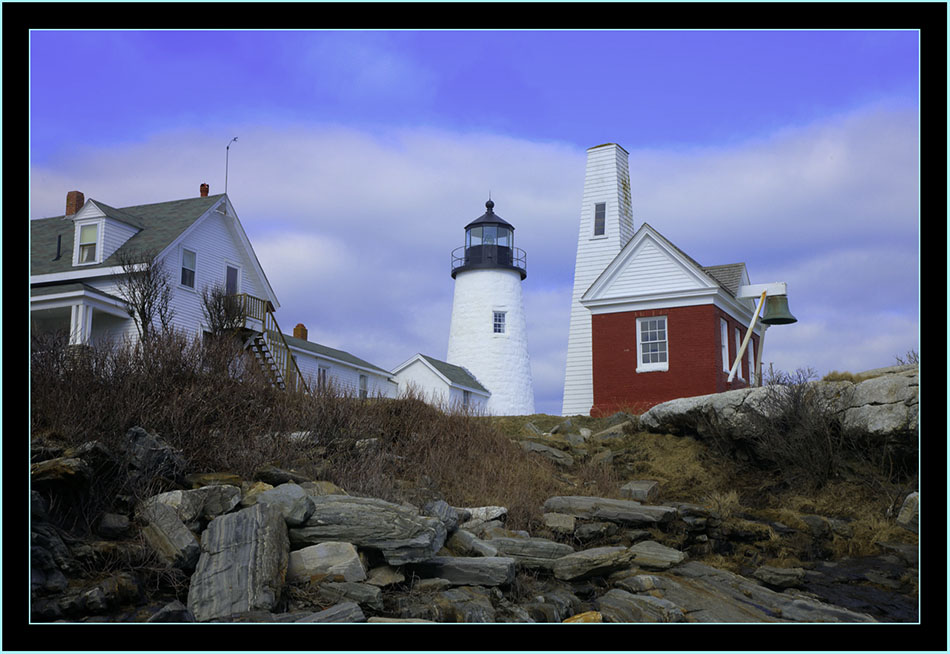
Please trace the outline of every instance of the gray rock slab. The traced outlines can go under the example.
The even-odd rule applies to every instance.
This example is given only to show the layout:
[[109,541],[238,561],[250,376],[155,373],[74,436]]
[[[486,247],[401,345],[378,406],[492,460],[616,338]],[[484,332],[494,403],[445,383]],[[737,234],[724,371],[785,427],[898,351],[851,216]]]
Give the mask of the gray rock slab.
[[255,505],[240,511],[215,518],[201,536],[201,554],[190,584],[187,603],[196,620],[200,622],[251,611],[271,611],[279,598],[288,564],[289,549],[287,526],[278,508],[265,505]]
[[353,601],[363,607],[376,611],[381,611],[383,607],[382,590],[377,586],[354,582],[327,582],[319,584],[318,593],[321,599],[333,602]]
[[570,454],[549,446],[527,440],[522,440],[519,443],[526,452],[532,453],[537,453],[552,461],[558,465],[564,467],[571,467],[574,463],[574,459]]
[[299,526],[305,523],[314,512],[314,503],[310,496],[304,488],[293,482],[285,482],[271,489],[260,492],[256,497],[256,504],[272,504],[278,508],[289,526]]
[[296,619],[294,623],[359,623],[366,622],[366,617],[358,603],[351,601],[344,601],[320,612],[316,612],[302,618]]
[[486,542],[494,546],[500,556],[513,558],[521,566],[528,569],[551,569],[555,560],[573,552],[573,548],[569,545],[542,538],[523,538],[495,537]]
[[290,529],[290,541],[296,547],[304,546],[329,541],[349,542],[359,547],[366,547],[379,550],[389,565],[401,565],[430,558],[443,546],[446,536],[445,526],[438,518],[421,515],[414,509],[377,499],[334,495],[312,497],[315,510],[304,525]]
[[180,519],[174,508],[161,503],[154,503],[144,508],[140,517],[148,523],[140,530],[147,543],[165,564],[185,570],[192,570],[198,562],[201,551],[200,545],[195,536]]
[[632,500],[622,500],[582,496],[554,496],[544,502],[544,511],[568,514],[587,519],[608,521],[623,525],[638,525],[670,522],[676,515],[676,508],[667,506],[648,506]]
[[552,570],[556,578],[563,580],[578,580],[597,575],[605,575],[629,567],[632,563],[633,556],[628,547],[603,547],[584,550],[566,555],[554,561],[552,565]]
[[650,503],[654,502],[658,499],[660,490],[659,483],[651,480],[632,480],[623,485],[620,490],[621,496],[626,499]]
[[760,585],[757,581],[695,562],[686,562],[671,570],[675,583],[668,584],[663,588],[664,597],[685,610],[689,621],[709,622],[876,622],[871,616],[851,611],[790,592],[777,592]]
[[685,612],[671,601],[647,595],[636,595],[621,589],[612,589],[596,600],[596,605],[605,622],[612,623],[663,623],[686,622]]
[[662,570],[681,563],[688,556],[683,552],[660,544],[654,541],[644,541],[633,545],[630,549],[635,564],[646,569]]
[[799,587],[803,585],[805,578],[805,570],[802,568],[780,568],[772,566],[761,566],[753,572],[753,577],[769,586],[781,588],[788,588]]
[[510,557],[454,557],[436,556],[424,562],[414,564],[410,566],[411,571],[423,578],[439,578],[447,580],[454,585],[495,586],[510,584],[514,579],[516,561]]
[[918,533],[919,525],[919,492],[914,492],[906,496],[896,520],[897,524],[906,529],[914,533]]

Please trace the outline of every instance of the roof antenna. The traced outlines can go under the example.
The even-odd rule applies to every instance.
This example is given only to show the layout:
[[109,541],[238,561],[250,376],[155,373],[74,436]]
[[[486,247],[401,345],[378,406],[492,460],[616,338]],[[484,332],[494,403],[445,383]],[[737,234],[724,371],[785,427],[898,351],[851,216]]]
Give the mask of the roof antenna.
[[230,144],[238,140],[238,137],[233,137],[229,143],[226,148],[226,171],[225,190],[225,194],[227,194],[228,168],[229,152]]

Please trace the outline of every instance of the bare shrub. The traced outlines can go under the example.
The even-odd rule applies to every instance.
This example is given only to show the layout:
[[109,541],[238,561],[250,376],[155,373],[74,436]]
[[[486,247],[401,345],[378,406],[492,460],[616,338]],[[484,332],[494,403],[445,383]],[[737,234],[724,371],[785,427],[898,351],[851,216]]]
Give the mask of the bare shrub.
[[772,465],[790,483],[819,487],[840,473],[845,453],[846,443],[832,401],[811,382],[815,372],[809,369],[798,369],[795,374],[772,373],[758,412],[750,414],[753,452],[760,460]]
[[158,258],[158,252],[154,250],[128,250],[121,248],[114,254],[124,274],[117,281],[117,292],[125,301],[128,314],[135,324],[142,339],[148,340],[154,332],[154,323],[157,318],[163,333],[171,329],[171,321],[174,316],[174,310],[171,305],[172,290],[169,275],[165,268],[164,261]]

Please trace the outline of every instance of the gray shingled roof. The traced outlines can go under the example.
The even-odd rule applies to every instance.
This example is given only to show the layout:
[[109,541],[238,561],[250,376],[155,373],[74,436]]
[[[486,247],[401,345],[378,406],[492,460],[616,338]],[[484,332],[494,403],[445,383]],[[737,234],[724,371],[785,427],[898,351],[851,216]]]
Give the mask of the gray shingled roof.
[[422,357],[453,383],[464,386],[490,394],[489,390],[481,385],[469,371],[463,367],[447,363],[433,358],[426,355],[420,354]]
[[[124,252],[159,252],[169,245],[184,231],[221,198],[223,194],[133,206],[117,209],[91,198],[107,216],[141,229],[102,263],[83,267],[92,269],[116,266],[119,258]],[[72,260],[74,233],[73,221],[63,216],[30,220],[31,237],[31,275],[38,275],[74,271]],[[57,238],[62,235],[61,257],[56,261]]]
[[285,334],[283,335],[289,347],[296,347],[306,350],[323,357],[330,358],[354,365],[379,371],[388,377],[392,374],[386,370],[359,358],[347,352],[335,349]]

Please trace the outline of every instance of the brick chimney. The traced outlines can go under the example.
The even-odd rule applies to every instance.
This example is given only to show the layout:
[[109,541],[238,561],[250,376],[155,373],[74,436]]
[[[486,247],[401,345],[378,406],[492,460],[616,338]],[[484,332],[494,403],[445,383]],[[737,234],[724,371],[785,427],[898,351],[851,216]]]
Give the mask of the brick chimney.
[[65,215],[68,216],[74,215],[84,204],[84,194],[79,191],[69,191],[66,196],[66,206]]
[[293,330],[293,337],[303,340],[307,340],[308,334],[307,328],[301,323],[298,323]]
[[200,186],[200,197],[207,197],[209,193],[209,185],[206,183],[202,183]]

